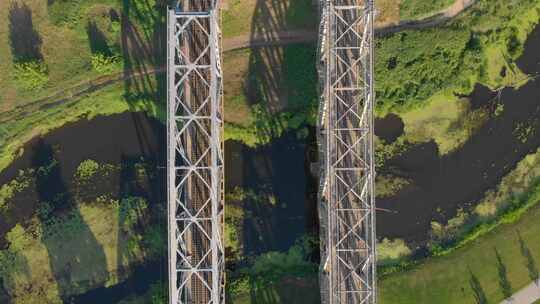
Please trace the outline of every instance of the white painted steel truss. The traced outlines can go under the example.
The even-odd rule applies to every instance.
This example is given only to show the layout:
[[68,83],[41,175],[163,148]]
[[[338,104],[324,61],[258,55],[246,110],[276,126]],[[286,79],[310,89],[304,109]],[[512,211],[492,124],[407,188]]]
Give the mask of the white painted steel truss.
[[373,121],[374,92],[373,71],[373,46],[374,36],[373,27],[374,7],[373,0],[321,0],[320,5],[321,22],[319,44],[319,71],[321,91],[321,99],[319,120],[321,159],[320,213],[321,221],[321,284],[323,303],[330,304],[376,304],[376,255],[374,178]]
[[224,282],[223,206],[224,202],[223,133],[221,49],[220,18],[217,2],[200,0],[180,1],[175,9],[168,10],[168,64],[167,145],[168,189],[169,304],[220,304],[225,302]]

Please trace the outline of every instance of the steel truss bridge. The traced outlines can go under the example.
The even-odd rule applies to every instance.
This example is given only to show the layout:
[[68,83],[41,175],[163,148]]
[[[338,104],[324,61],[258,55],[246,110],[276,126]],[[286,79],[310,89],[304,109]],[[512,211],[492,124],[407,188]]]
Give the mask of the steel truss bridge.
[[223,137],[223,116],[220,21],[218,0],[180,0],[175,8],[168,11],[168,57],[167,148],[168,193],[169,303],[217,304],[224,303],[224,280],[223,207],[224,198]]
[[[225,292],[223,228],[224,193],[223,146],[223,102],[219,0],[181,0],[168,14],[168,72],[167,132],[169,291],[169,304],[220,304],[225,302]],[[321,93],[318,124],[321,166],[320,167],[319,212],[321,220],[321,270],[320,275],[322,300],[324,304],[376,304],[374,179],[373,126],[374,86],[373,79],[373,29],[374,7],[373,0],[319,0],[321,20],[318,51],[319,59],[318,65]]]
[[323,304],[376,304],[375,217],[373,127],[374,83],[373,77],[374,5],[373,0],[320,0],[320,14],[321,18],[318,48],[320,89],[321,94],[318,125],[321,166],[320,170],[321,182],[319,192],[319,211],[321,227],[321,268],[320,277],[322,300]]

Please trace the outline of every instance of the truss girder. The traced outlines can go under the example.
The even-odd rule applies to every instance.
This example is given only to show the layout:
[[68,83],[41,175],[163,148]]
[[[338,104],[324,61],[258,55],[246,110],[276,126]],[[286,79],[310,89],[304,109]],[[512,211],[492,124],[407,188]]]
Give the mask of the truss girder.
[[213,0],[204,0],[190,1],[180,1],[175,9],[168,10],[168,79],[167,134],[168,200],[169,304],[224,304],[224,289],[223,192],[223,137],[221,47],[221,39],[218,8]]
[[371,304],[376,303],[375,216],[374,183],[373,124],[374,89],[373,84],[373,21],[374,11],[372,0],[321,0],[320,5],[321,20],[319,46],[319,68],[321,95],[319,122],[320,133],[319,137],[322,163],[320,194],[320,215],[322,223],[321,248],[323,265],[321,269],[321,279],[323,303],[334,304],[342,303]]

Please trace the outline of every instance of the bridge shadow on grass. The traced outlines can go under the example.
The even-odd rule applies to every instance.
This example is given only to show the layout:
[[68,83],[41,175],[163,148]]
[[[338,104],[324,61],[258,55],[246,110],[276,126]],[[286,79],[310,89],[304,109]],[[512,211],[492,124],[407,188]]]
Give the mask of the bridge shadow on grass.
[[[166,89],[166,75],[165,71],[166,57],[166,8],[169,1],[165,0],[150,1],[146,0],[122,0],[121,27],[121,43],[125,83],[125,97],[129,100],[146,99],[157,107],[165,107]],[[135,73],[137,77],[130,77]]]
[[67,299],[69,295],[87,286],[92,286],[105,283],[109,278],[105,253],[103,247],[97,240],[81,213],[79,207],[70,193],[62,175],[60,165],[56,158],[53,147],[41,140],[36,147],[36,152],[32,162],[33,168],[40,168],[35,171],[36,190],[39,201],[37,214],[42,227],[41,240],[46,249],[49,259],[49,265],[52,277],[58,286],[60,297]]
[[520,247],[520,251],[522,255],[525,260],[525,265],[528,271],[529,277],[530,279],[538,285],[540,284],[539,277],[539,271],[534,258],[531,252],[526,243],[521,236],[520,232],[518,231],[517,230],[518,239]]
[[485,292],[482,287],[479,280],[469,267],[468,266],[469,275],[470,273],[469,284],[471,289],[472,289],[476,304],[487,304],[487,298]]
[[[258,0],[255,9],[252,21],[250,38],[252,46],[273,40],[272,45],[252,48],[249,53],[248,76],[244,84],[244,93],[247,105],[251,110],[252,117],[258,137],[266,141],[280,136],[284,130],[290,127],[297,128],[306,122],[311,115],[315,117],[317,102],[317,85],[315,65],[316,57],[314,45],[299,44],[293,45],[280,45],[282,37],[287,35],[287,31],[297,28],[299,23],[306,23],[305,19],[313,21],[311,30],[315,30],[315,8],[310,0],[277,1],[269,0]],[[293,112],[292,116],[281,116],[277,114],[284,111]],[[303,25],[304,29],[311,26]]]
[[17,1],[13,1],[9,9],[8,20],[9,18],[9,39],[13,58],[15,62],[22,62],[39,61],[43,60],[43,56],[41,52],[42,41],[41,37],[34,27],[31,9],[24,3],[21,4]]
[[497,265],[497,269],[499,280],[499,285],[504,298],[510,298],[512,295],[512,287],[508,277],[506,266],[503,261],[501,256],[496,247],[494,247],[495,256],[496,256]]
[[[298,140],[294,133],[290,132],[275,140],[273,144],[253,149],[234,141],[227,142],[226,147],[226,188],[229,193],[236,193],[238,188],[241,192],[237,199],[243,212],[241,241],[243,250],[242,256],[254,256],[269,251],[286,251],[293,245],[295,241],[306,233],[306,214],[305,199],[306,189],[305,144]],[[231,197],[229,201],[235,200]]]

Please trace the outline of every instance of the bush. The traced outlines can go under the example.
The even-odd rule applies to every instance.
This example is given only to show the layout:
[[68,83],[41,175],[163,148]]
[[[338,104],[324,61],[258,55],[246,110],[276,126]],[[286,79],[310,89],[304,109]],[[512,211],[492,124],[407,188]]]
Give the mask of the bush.
[[455,235],[451,238],[444,241],[446,242],[433,242],[430,246],[431,255],[438,256],[445,255],[455,250],[464,246],[504,224],[511,224],[516,222],[530,209],[540,203],[540,180],[537,180],[531,188],[530,191],[522,195],[516,196],[511,199],[509,204],[506,209],[499,211],[497,217],[484,221],[478,220],[477,218],[469,220],[469,224],[462,229],[467,231]]
[[271,287],[283,278],[288,276],[307,277],[317,275],[318,265],[309,260],[314,250],[317,250],[318,245],[315,238],[308,236],[304,236],[297,240],[295,245],[291,246],[288,251],[284,252],[271,251],[252,258],[251,266],[245,266],[234,273],[230,274],[227,286],[228,292],[231,296],[245,294],[258,290],[265,290]]
[[31,61],[27,62],[14,63],[14,76],[15,80],[19,86],[25,90],[34,90],[43,88],[47,83],[49,79],[48,74],[48,70],[46,66],[43,62],[39,61]]
[[116,70],[118,66],[118,57],[114,56],[106,56],[100,53],[97,53],[91,56],[91,60],[92,68],[96,71],[101,74],[110,74]]
[[27,176],[20,174],[17,178],[5,184],[0,187],[0,212],[7,210],[7,202],[14,197],[16,193],[20,192],[30,185],[30,181]]
[[121,223],[126,231],[128,231],[137,223],[148,207],[148,202],[144,198],[138,197],[128,197],[122,199],[120,203],[120,207],[119,211]]
[[77,178],[83,180],[87,180],[96,174],[99,168],[99,164],[96,161],[89,159],[82,162],[81,162],[77,169],[75,174]]
[[477,73],[480,66],[480,50],[473,48],[470,42],[473,37],[468,29],[457,28],[453,29],[445,28],[435,28],[416,31],[406,31],[387,37],[378,39],[376,45],[376,51],[378,59],[375,65],[375,72],[377,76],[376,90],[378,98],[377,107],[383,110],[388,110],[396,107],[405,106],[409,107],[420,104],[444,88],[453,87],[457,89],[465,90],[468,88],[460,88],[468,83],[464,80]]
[[144,247],[146,251],[150,256],[159,257],[159,255],[164,253],[167,249],[167,240],[164,236],[166,235],[165,227],[163,227],[158,225],[154,225],[145,230],[142,240]]
[[166,285],[162,282],[157,282],[159,283],[155,283],[150,286],[150,290],[151,304],[166,304],[168,301],[167,297],[168,293]]
[[392,241],[384,237],[383,241],[377,244],[377,257],[379,265],[394,265],[399,263],[403,259],[407,257],[411,254],[411,250],[407,246],[404,240],[400,239],[396,239]]

